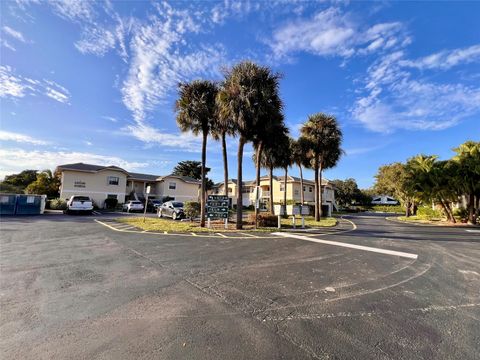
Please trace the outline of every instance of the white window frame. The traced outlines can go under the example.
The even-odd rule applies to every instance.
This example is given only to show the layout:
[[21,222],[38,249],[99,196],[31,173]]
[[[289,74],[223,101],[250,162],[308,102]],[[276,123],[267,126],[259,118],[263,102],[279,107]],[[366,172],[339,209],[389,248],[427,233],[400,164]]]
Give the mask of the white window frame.
[[[117,176],[107,176],[107,184],[113,186],[119,186],[120,182],[120,178]],[[115,178],[117,183],[112,183],[112,179],[115,182]]]
[[[169,182],[168,187],[169,190],[176,190],[176,182]],[[173,188],[172,186],[173,184]]]

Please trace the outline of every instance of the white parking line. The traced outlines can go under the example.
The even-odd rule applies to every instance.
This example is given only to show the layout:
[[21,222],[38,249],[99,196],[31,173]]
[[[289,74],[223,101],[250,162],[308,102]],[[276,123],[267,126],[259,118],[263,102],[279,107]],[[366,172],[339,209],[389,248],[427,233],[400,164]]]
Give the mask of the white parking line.
[[222,237],[227,238],[227,236],[221,233],[216,233],[216,235],[218,235]]
[[260,237],[252,234],[240,232],[238,233],[241,234],[251,237],[255,238],[259,238]]
[[346,243],[317,239],[301,235],[297,235],[279,232],[271,234],[284,237],[290,237],[302,240],[324,244],[343,247],[372,252],[378,253],[395,256],[403,257],[413,259],[417,259],[419,255],[415,254],[409,253],[390,250],[378,248],[364,246]]
[[475,233],[480,233],[480,230],[477,230],[467,229],[464,231]]

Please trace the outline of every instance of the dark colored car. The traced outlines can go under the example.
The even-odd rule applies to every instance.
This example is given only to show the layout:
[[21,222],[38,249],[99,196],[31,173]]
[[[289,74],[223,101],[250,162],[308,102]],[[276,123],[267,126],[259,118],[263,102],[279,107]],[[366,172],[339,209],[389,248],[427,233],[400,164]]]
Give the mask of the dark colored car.
[[148,200],[147,205],[147,211],[150,212],[154,212],[152,213],[158,212],[158,208],[162,205],[163,202],[161,200],[155,199],[151,199],[153,200]]
[[165,216],[170,217],[174,220],[184,218],[185,216],[183,208],[184,204],[181,202],[170,201],[162,204],[158,209],[158,217],[161,217],[160,218]]

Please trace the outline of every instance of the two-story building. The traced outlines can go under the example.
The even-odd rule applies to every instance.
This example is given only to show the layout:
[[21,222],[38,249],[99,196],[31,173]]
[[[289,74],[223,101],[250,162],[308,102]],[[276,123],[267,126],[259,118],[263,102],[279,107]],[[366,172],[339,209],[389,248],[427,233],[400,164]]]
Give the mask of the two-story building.
[[[270,197],[273,196],[274,203],[283,203],[285,190],[287,197],[287,202],[301,203],[301,191],[303,191],[304,197],[304,203],[308,205],[314,205],[315,201],[315,182],[307,179],[303,179],[303,190],[302,188],[300,178],[291,176],[287,176],[286,189],[285,187],[284,176],[273,176],[273,186],[270,190],[270,180],[269,176],[262,176],[260,180],[261,193],[260,194],[260,207],[267,210]],[[322,205],[328,206],[330,214],[336,208],[335,197],[335,187],[326,179],[322,179]],[[242,186],[243,194],[242,202],[244,206],[254,205],[255,201],[255,181],[245,181]],[[238,183],[236,179],[230,179],[228,185],[228,194],[231,199],[231,204],[236,204],[237,199],[236,195]],[[224,194],[224,183],[217,183],[211,191],[212,194]]]
[[113,166],[106,166],[78,163],[73,164],[61,165],[56,169],[61,175],[60,198],[65,199],[73,195],[86,195],[91,197],[99,207],[103,207],[106,198],[116,198],[119,203],[124,203],[126,199],[133,199],[144,200],[146,196],[146,189],[150,185],[150,191],[149,198],[163,199],[167,197],[178,201],[198,201],[201,182],[190,177],[171,175],[162,176],[129,172],[119,167]]

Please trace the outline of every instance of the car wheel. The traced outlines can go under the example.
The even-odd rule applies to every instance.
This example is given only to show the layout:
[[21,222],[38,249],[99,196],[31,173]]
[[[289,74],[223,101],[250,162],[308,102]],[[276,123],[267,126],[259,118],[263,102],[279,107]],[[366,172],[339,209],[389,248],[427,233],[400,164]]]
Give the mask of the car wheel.
[[177,219],[177,215],[174,211],[172,214],[172,219],[175,220]]

